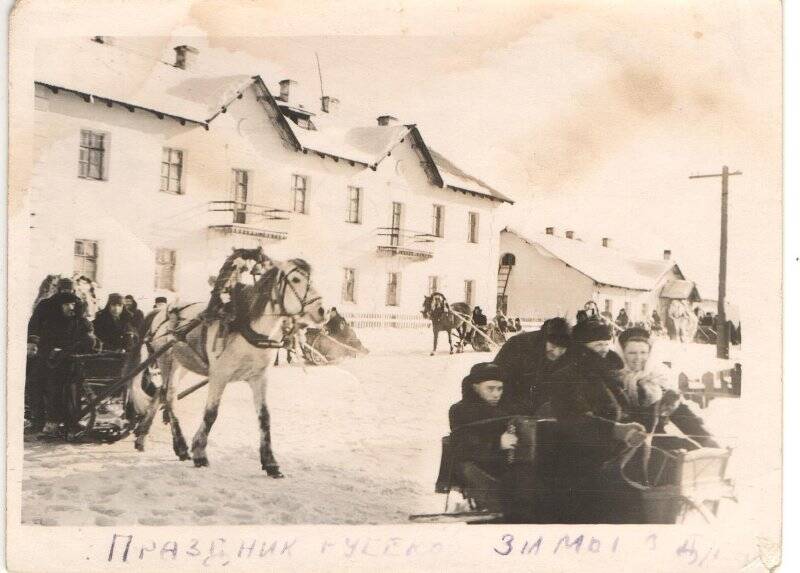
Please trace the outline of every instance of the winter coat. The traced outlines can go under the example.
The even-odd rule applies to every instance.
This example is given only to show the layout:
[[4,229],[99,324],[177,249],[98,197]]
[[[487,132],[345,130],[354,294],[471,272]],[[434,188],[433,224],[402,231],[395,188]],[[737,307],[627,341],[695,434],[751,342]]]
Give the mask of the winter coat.
[[518,413],[514,406],[502,402],[494,407],[482,399],[474,392],[471,384],[462,384],[462,400],[452,405],[449,411],[449,419],[456,461],[461,462],[471,461],[492,476],[498,477],[507,471],[509,464],[507,453],[500,448],[500,437],[507,429],[510,422],[509,418],[472,425],[467,425],[495,418],[509,417]]
[[332,336],[336,337],[340,335],[346,324],[345,319],[340,315],[336,315],[328,320],[325,326],[328,333]]
[[139,338],[142,338],[144,334],[145,318],[144,313],[139,309],[137,304],[134,301],[132,310],[127,309],[131,316],[133,326]]
[[560,422],[564,422],[566,439],[585,446],[585,463],[591,465],[607,458],[613,441],[612,433],[615,423],[622,419],[623,412],[628,405],[617,373],[608,366],[608,362],[597,354],[581,345],[573,345],[564,356],[566,363],[549,377],[552,399],[551,405],[554,416]]
[[548,383],[548,376],[566,363],[563,357],[554,362],[548,360],[545,354],[546,344],[544,334],[541,330],[521,333],[510,338],[502,347],[494,359],[494,363],[505,368],[509,373],[509,378],[506,382],[504,392],[504,399],[514,402],[519,408],[526,409],[529,413],[533,414],[543,405],[551,400],[551,387]]
[[[676,387],[668,382],[666,377],[658,370],[654,368],[648,370],[651,379],[658,385],[661,394],[656,396],[645,390],[646,385],[639,383],[635,375],[626,369],[621,372],[621,378],[628,401],[623,414],[627,421],[634,421],[642,424],[648,432],[653,430],[656,435],[664,435],[666,424],[671,421],[679,430],[704,447],[719,447],[704,423],[702,417],[691,408],[682,398]],[[669,441],[677,448],[694,449],[694,445],[678,438]],[[678,404],[669,414],[661,413],[662,408],[669,404]],[[653,397],[659,398],[654,402]]]
[[105,308],[98,312],[94,321],[94,328],[96,336],[103,344],[103,349],[114,351],[131,349],[138,342],[138,333],[134,325],[134,318],[127,310],[123,310],[117,320],[112,316],[108,308]]
[[46,358],[51,350],[58,348],[70,353],[82,353],[91,351],[94,344],[92,324],[81,313],[78,308],[73,317],[66,317],[59,307],[58,313],[48,312],[45,316],[40,318],[40,332],[33,341],[39,345],[39,354]]
[[[28,342],[38,344],[44,333],[47,329],[47,324],[53,321],[60,322],[63,317],[61,305],[57,300],[58,294],[57,294],[40,301],[36,306],[29,320],[28,327]],[[79,316],[84,316],[84,311],[83,304],[78,297],[75,297],[76,307],[75,314]]]

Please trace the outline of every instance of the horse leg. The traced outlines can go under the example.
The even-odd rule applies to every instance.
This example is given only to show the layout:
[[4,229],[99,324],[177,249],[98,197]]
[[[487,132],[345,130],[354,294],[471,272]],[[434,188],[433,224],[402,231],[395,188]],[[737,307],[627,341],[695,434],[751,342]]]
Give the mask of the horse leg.
[[439,331],[434,327],[433,328],[433,349],[430,355],[433,356],[437,350],[438,336]]
[[192,459],[188,451],[188,447],[180,427],[179,421],[175,413],[175,405],[177,401],[177,394],[176,390],[177,386],[174,374],[170,373],[171,374],[167,380],[164,414],[169,422],[171,430],[174,454],[182,461]]
[[262,470],[266,471],[269,477],[277,479],[284,477],[274,456],[271,444],[270,417],[266,401],[266,389],[267,381],[265,377],[260,377],[250,381],[256,413],[258,418],[260,434],[260,458]]
[[208,392],[204,412],[203,419],[198,429],[193,438],[192,445],[192,458],[196,467],[208,466],[209,464],[206,454],[206,449],[208,436],[218,414],[218,410],[222,394],[226,385],[225,381],[213,375],[209,377]]
[[453,354],[454,350],[453,351],[452,332],[449,328],[447,331],[447,333],[449,346],[450,350],[450,354]]
[[137,425],[134,431],[136,437],[134,445],[137,451],[144,451],[146,437],[159,410],[165,399],[165,386],[169,384],[171,361],[167,359],[163,359],[159,361],[159,367],[162,373],[162,378],[164,385],[156,391],[155,395],[151,401],[147,411],[144,416]]

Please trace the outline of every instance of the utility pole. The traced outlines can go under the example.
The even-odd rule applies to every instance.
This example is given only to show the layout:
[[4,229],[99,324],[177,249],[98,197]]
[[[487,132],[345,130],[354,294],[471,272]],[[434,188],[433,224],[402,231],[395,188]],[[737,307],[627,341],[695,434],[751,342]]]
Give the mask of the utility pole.
[[728,166],[723,166],[721,173],[715,174],[693,175],[688,178],[693,179],[716,177],[720,177],[722,182],[721,204],[720,251],[718,288],[717,341],[717,358],[729,359],[729,348],[730,336],[725,309],[727,267],[728,211],[728,180],[730,176],[741,175],[740,171],[730,172]]

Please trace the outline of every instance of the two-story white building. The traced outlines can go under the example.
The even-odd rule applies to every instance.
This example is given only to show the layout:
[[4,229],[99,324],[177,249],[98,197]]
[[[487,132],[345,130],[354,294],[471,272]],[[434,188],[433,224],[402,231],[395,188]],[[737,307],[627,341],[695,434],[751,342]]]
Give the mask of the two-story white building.
[[242,66],[212,69],[203,66],[204,51],[187,46],[170,47],[155,60],[131,48],[132,39],[85,38],[36,55],[36,157],[30,197],[32,254],[29,279],[31,298],[46,274],[80,272],[97,280],[103,294],[115,291],[130,293],[148,305],[157,294],[184,300],[206,299],[211,278],[233,247],[262,245],[275,258],[303,257],[312,264],[314,281],[328,305],[349,313],[389,315],[418,314],[424,294],[441,290],[452,300],[466,300],[493,313],[500,232],[496,207],[510,199],[460,169],[427,146],[418,127],[381,115],[372,126],[355,127],[340,124],[334,98],[324,97],[317,112],[296,102],[293,82],[284,79],[273,92],[263,76],[230,72]]

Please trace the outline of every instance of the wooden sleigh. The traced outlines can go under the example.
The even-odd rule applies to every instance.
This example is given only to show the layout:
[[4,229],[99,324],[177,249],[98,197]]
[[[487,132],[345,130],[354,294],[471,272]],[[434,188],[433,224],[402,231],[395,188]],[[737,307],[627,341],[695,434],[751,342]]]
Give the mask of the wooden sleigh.
[[[700,448],[693,450],[668,451],[653,447],[648,454],[649,461],[644,474],[631,479],[631,466],[641,462],[638,448],[628,451],[625,458],[611,462],[627,482],[620,489],[619,484],[605,492],[608,514],[593,523],[680,523],[691,521],[710,523],[716,520],[721,501],[735,499],[733,482],[725,476],[732,450],[719,448]],[[457,457],[454,438],[451,434],[442,438],[442,452],[435,492],[446,495],[444,512],[412,515],[409,520],[418,523],[436,523],[463,522],[473,524],[520,522],[529,523],[560,523],[557,511],[552,507],[537,514],[536,502],[527,506],[532,509],[523,519],[508,512],[509,504],[502,494],[502,483],[470,462],[460,461]],[[532,471],[537,481],[537,497],[547,501],[550,487],[554,499],[558,494],[558,479],[552,469],[563,462],[564,452],[558,446],[559,422],[551,419],[539,420],[527,417],[509,417],[517,429],[518,442],[514,463],[526,465],[528,471]],[[453,492],[461,494],[465,500],[461,505],[451,504],[450,497]],[[636,507],[635,514],[625,514],[628,507]]]

